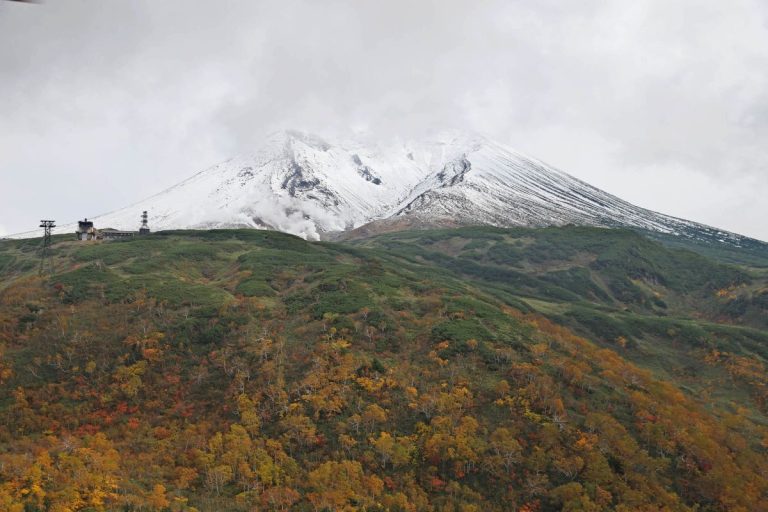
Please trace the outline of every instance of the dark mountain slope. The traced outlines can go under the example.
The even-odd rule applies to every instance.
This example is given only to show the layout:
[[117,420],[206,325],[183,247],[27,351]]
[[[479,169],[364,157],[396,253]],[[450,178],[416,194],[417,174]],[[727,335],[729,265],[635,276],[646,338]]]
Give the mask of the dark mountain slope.
[[685,249],[699,253],[713,259],[727,263],[750,266],[764,269],[768,268],[768,244],[759,240],[745,239],[737,246],[713,242],[709,242],[667,234],[642,230],[638,230],[642,235],[659,242],[669,247]]
[[759,290],[764,279],[747,268],[718,263],[691,251],[668,248],[632,231],[574,227],[531,229],[524,228],[502,229],[486,227],[400,232],[354,242],[357,246],[383,249],[388,253],[419,262],[432,262],[465,276],[498,286],[506,286],[516,295],[527,294],[534,298],[572,302],[583,301],[640,312],[664,315],[711,312],[714,318],[719,310],[727,307],[728,299],[723,290]]

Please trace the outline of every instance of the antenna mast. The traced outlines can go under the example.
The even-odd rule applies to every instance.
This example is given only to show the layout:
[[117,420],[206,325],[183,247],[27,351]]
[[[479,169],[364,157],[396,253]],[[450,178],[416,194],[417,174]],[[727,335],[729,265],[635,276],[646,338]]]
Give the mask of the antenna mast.
[[43,275],[47,266],[50,274],[53,275],[54,271],[52,253],[50,249],[52,242],[52,229],[56,227],[54,220],[41,220],[40,227],[44,228],[43,247],[42,246],[39,275]]
[[150,233],[150,229],[148,225],[148,213],[147,211],[143,211],[141,217],[141,222],[142,220],[141,226],[139,232],[140,235],[145,235]]

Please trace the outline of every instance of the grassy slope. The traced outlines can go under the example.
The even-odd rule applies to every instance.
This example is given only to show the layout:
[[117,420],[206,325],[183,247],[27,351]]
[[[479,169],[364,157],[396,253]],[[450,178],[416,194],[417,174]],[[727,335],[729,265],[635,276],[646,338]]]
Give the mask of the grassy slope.
[[[721,265],[691,252],[670,250],[630,232],[579,228],[524,230],[465,229],[390,234],[352,244],[310,243],[279,233],[251,231],[166,232],[128,242],[85,244],[57,239],[54,279],[36,278],[35,241],[0,242],[0,412],[5,418],[0,433],[3,478],[0,505],[25,502],[30,511],[77,498],[95,510],[113,507],[218,510],[282,509],[453,510],[507,510],[514,504],[540,510],[636,510],[647,509],[760,510],[765,498],[766,385],[764,368],[768,346],[763,299],[766,279],[750,270]],[[43,473],[38,494],[33,479]]]
[[[507,301],[521,301],[537,312],[588,337],[603,346],[620,349],[623,356],[641,366],[662,372],[660,376],[677,380],[688,388],[700,391],[712,384],[697,377],[707,366],[702,362],[713,350],[753,358],[764,364],[768,358],[768,281],[764,273],[753,268],[722,264],[686,249],[667,248],[632,231],[566,227],[541,229],[465,228],[461,229],[394,233],[356,242],[362,246],[382,248],[409,261],[433,262],[457,272]],[[713,393],[728,399],[732,393],[716,388]]]
[[744,265],[764,269],[768,268],[768,244],[757,240],[745,240],[745,246],[737,248],[724,244],[718,245],[651,231],[641,231],[642,234],[667,246],[674,248],[680,248],[697,252],[713,259],[728,263]]

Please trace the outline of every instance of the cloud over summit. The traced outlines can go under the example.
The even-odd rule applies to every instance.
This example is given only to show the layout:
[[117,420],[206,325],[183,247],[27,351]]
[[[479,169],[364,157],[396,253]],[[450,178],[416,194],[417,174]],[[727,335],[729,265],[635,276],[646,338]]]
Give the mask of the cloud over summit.
[[59,0],[38,5],[0,4],[0,222],[13,232],[27,228],[43,215],[69,220],[111,210],[164,188],[205,167],[250,149],[270,131],[290,127],[331,135],[355,130],[378,138],[418,136],[437,129],[464,128],[482,132],[642,206],[768,240],[768,207],[761,199],[768,191],[768,6],[760,0],[713,1],[580,2],[576,4],[550,1],[430,2],[363,2],[341,1],[232,2]]

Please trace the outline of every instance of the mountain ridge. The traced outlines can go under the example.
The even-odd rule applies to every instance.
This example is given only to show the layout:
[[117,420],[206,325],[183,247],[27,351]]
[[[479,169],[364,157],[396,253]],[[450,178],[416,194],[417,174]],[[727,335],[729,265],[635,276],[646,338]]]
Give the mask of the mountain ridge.
[[[140,210],[149,210],[152,229],[258,228],[282,231],[310,239],[334,238],[367,225],[375,232],[378,224],[475,225],[539,227],[571,224],[602,227],[625,227],[656,232],[709,243],[721,242],[734,247],[763,243],[738,234],[638,207],[553,167],[478,134],[448,132],[420,141],[399,142],[388,145],[373,145],[354,140],[334,142],[303,132],[288,130],[270,134],[260,148],[249,154],[238,156],[197,173],[187,179],[152,196],[115,211],[92,217],[98,226],[125,229],[135,229]],[[35,231],[10,236],[36,236]],[[69,223],[58,229],[75,228]]]

